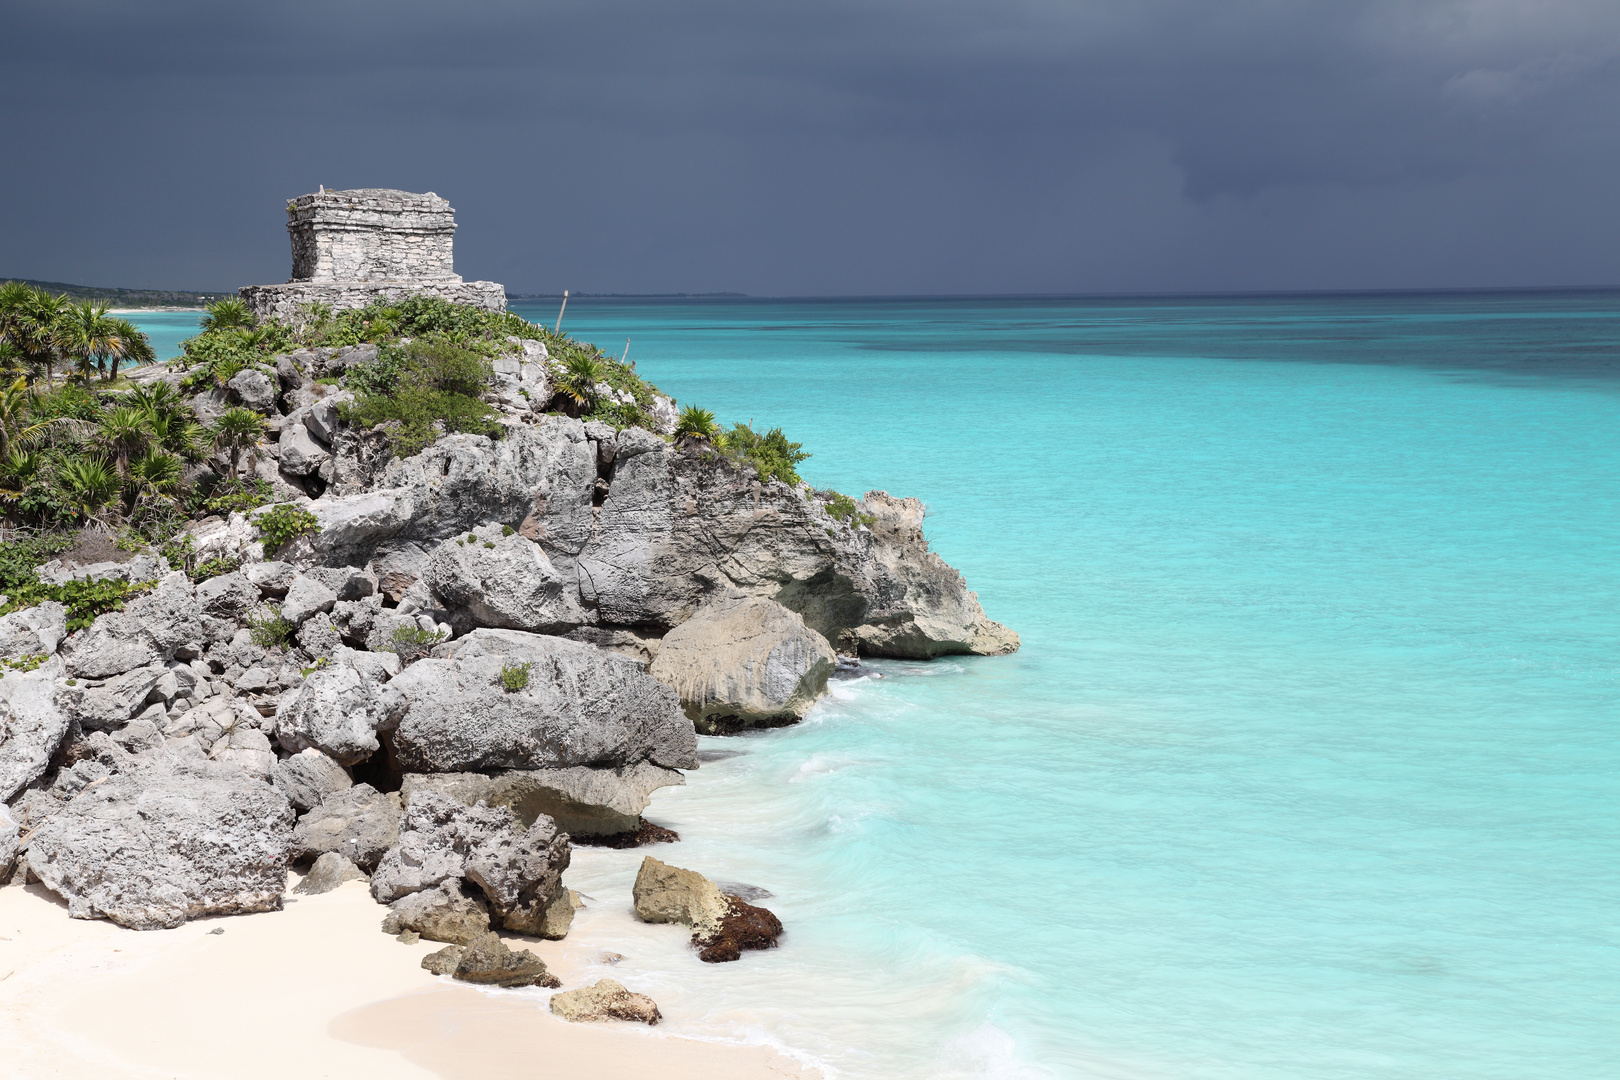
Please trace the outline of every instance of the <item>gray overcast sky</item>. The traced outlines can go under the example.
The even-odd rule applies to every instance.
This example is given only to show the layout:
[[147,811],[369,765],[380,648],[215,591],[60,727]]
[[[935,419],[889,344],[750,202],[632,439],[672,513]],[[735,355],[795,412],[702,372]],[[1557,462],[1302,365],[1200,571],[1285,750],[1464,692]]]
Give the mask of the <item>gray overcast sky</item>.
[[0,34],[1,274],[103,285],[221,288],[286,279],[290,267],[283,201],[320,185],[436,190],[458,208],[457,271],[520,291],[737,291],[760,295],[1238,290],[1620,284],[1620,3],[1615,0],[947,0],[455,2],[339,0],[251,4],[8,0]]

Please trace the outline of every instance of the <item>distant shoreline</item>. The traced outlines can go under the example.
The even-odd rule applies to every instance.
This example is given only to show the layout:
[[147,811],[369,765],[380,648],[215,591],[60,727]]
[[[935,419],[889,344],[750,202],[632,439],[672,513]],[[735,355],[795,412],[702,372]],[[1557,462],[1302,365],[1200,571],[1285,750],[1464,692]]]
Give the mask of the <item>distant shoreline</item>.
[[207,308],[199,307],[164,306],[147,306],[145,307],[131,307],[109,308],[107,313],[121,315],[157,312],[168,312],[172,313],[187,312],[195,312],[200,313],[205,312]]

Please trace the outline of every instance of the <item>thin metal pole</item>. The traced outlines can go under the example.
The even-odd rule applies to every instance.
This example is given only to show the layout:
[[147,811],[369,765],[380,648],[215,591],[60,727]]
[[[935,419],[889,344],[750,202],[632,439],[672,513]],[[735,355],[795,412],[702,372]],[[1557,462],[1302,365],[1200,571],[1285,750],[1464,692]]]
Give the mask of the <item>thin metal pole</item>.
[[626,345],[620,362],[622,367],[628,354],[628,351],[630,343],[630,339],[627,338]]
[[565,289],[561,306],[554,330],[554,334],[560,334],[560,326],[566,306],[569,291]]

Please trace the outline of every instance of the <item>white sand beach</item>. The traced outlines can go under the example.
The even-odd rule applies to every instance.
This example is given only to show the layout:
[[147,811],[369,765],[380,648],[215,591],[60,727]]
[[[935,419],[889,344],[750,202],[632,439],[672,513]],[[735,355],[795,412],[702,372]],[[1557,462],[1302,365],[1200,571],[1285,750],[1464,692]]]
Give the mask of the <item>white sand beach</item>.
[[[31,1080],[90,1078],[281,1080],[286,1077],[498,1080],[539,1075],[613,1080],[633,1077],[809,1080],[813,1075],[768,1048],[732,1046],[664,1036],[638,1026],[569,1024],[548,1015],[545,991],[484,991],[436,978],[419,968],[421,957],[443,946],[434,942],[402,945],[378,929],[384,909],[373,902],[364,883],[351,882],[324,896],[288,895],[284,911],[246,916],[198,919],[173,930],[134,932],[102,920],[73,920],[56,897],[40,885],[0,888],[0,1046],[4,1046],[5,1074]],[[511,937],[509,945],[533,949],[570,989],[581,981],[571,977],[598,948],[588,941],[541,942]]]

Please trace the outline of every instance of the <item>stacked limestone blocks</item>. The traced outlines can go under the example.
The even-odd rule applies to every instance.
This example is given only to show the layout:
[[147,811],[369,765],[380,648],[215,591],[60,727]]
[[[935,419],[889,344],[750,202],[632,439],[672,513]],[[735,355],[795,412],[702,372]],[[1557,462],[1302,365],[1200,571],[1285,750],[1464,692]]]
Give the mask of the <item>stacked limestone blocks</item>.
[[435,193],[413,193],[389,189],[322,190],[290,200],[287,209],[293,258],[292,279],[284,285],[251,286],[240,290],[241,297],[258,318],[296,322],[312,302],[339,310],[363,307],[375,300],[397,300],[412,295],[427,295],[494,311],[505,310],[505,288],[491,281],[464,282],[453,270],[454,209]]

